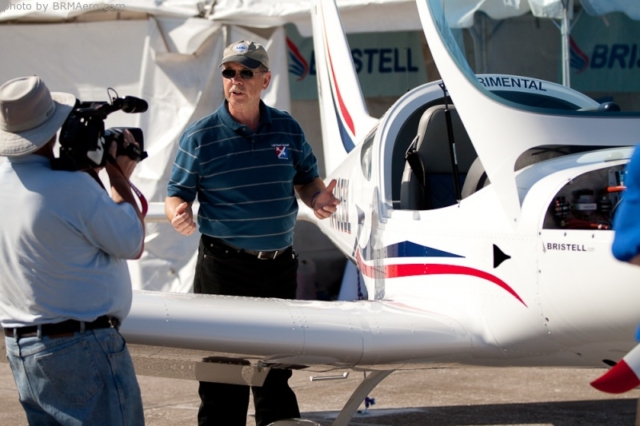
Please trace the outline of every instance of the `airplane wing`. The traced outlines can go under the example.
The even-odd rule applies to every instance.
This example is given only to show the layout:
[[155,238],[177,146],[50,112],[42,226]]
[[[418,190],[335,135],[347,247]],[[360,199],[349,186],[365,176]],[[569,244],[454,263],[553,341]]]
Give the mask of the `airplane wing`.
[[[419,362],[437,363],[457,359],[472,351],[471,340],[463,324],[442,313],[421,310],[388,301],[328,302],[254,298],[140,291],[135,291],[131,312],[122,325],[121,331],[129,343],[135,344],[206,351],[229,354],[242,354],[242,359],[257,360],[271,364],[320,365],[346,368],[391,365],[399,366]],[[162,357],[162,352],[156,351],[153,356]]]

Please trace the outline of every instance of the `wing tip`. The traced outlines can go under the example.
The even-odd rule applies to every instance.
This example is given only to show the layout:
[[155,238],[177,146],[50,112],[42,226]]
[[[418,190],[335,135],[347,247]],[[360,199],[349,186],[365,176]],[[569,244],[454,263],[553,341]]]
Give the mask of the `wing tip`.
[[608,393],[618,394],[626,392],[640,386],[640,380],[638,377],[628,364],[623,360],[618,363],[603,375],[590,383],[591,386],[600,391]]

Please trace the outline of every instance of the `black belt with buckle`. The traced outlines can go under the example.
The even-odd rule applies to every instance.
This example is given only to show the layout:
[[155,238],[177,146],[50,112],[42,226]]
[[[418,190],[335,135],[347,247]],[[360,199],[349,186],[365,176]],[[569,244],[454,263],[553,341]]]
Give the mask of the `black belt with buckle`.
[[4,333],[6,337],[14,338],[33,337],[38,336],[38,329],[40,329],[40,336],[43,337],[47,336],[51,338],[68,336],[80,331],[104,328],[118,328],[120,322],[117,318],[106,316],[102,316],[91,322],[84,322],[73,320],[67,320],[59,323],[51,324],[46,324],[31,326],[11,328],[4,328]]
[[207,245],[219,248],[224,250],[231,251],[241,254],[247,254],[257,258],[261,260],[274,260],[279,256],[291,250],[291,246],[281,250],[269,251],[258,251],[237,247],[223,241],[223,240],[205,235],[203,233],[202,238],[203,242]]
[[286,250],[266,251],[256,251],[244,249],[240,249],[240,252],[243,252],[251,255],[254,256],[259,259],[264,260],[271,260],[275,259],[278,255],[283,253]]

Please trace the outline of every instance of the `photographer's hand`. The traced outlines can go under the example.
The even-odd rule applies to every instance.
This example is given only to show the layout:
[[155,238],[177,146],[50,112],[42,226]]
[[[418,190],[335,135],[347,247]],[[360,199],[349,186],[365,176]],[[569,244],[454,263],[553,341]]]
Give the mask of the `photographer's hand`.
[[[116,162],[120,168],[125,177],[128,179],[130,178],[137,164],[137,161],[133,160],[127,155],[121,155],[117,156],[117,144],[114,140],[109,148],[109,155],[116,160]],[[125,129],[123,132],[123,148],[126,148],[129,144],[139,145],[130,131]]]
[[193,213],[191,203],[186,202],[180,198],[175,196],[173,197],[167,197],[165,201],[165,213],[175,230],[183,235],[188,236],[194,233],[196,229],[196,225],[193,219]]
[[[137,203],[133,193],[131,184],[129,179],[137,164],[137,162],[124,155],[117,156],[117,144],[114,140],[109,147],[109,155],[116,161],[107,161],[105,168],[110,180],[111,188],[111,197],[117,204],[128,203],[133,206],[144,230],[144,216]],[[124,145],[131,143],[137,143],[134,139],[131,133],[126,130],[124,132]],[[141,248],[139,256],[142,254],[143,248]]]

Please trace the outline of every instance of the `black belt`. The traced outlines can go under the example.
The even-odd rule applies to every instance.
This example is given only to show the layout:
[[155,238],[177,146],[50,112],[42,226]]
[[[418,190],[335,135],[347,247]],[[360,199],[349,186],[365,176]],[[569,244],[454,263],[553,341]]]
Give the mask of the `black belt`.
[[102,316],[91,322],[84,322],[73,320],[67,320],[60,323],[11,328],[4,328],[4,335],[11,338],[16,337],[17,339],[25,337],[33,337],[38,336],[38,330],[40,327],[40,336],[43,337],[47,336],[51,338],[68,336],[80,331],[104,328],[118,328],[119,324],[119,319],[107,316]]
[[202,234],[202,239],[204,243],[210,246],[216,247],[224,250],[231,251],[241,254],[247,254],[257,258],[261,260],[274,260],[279,256],[291,250],[291,246],[281,250],[269,251],[258,251],[236,247],[223,241],[223,240]]

